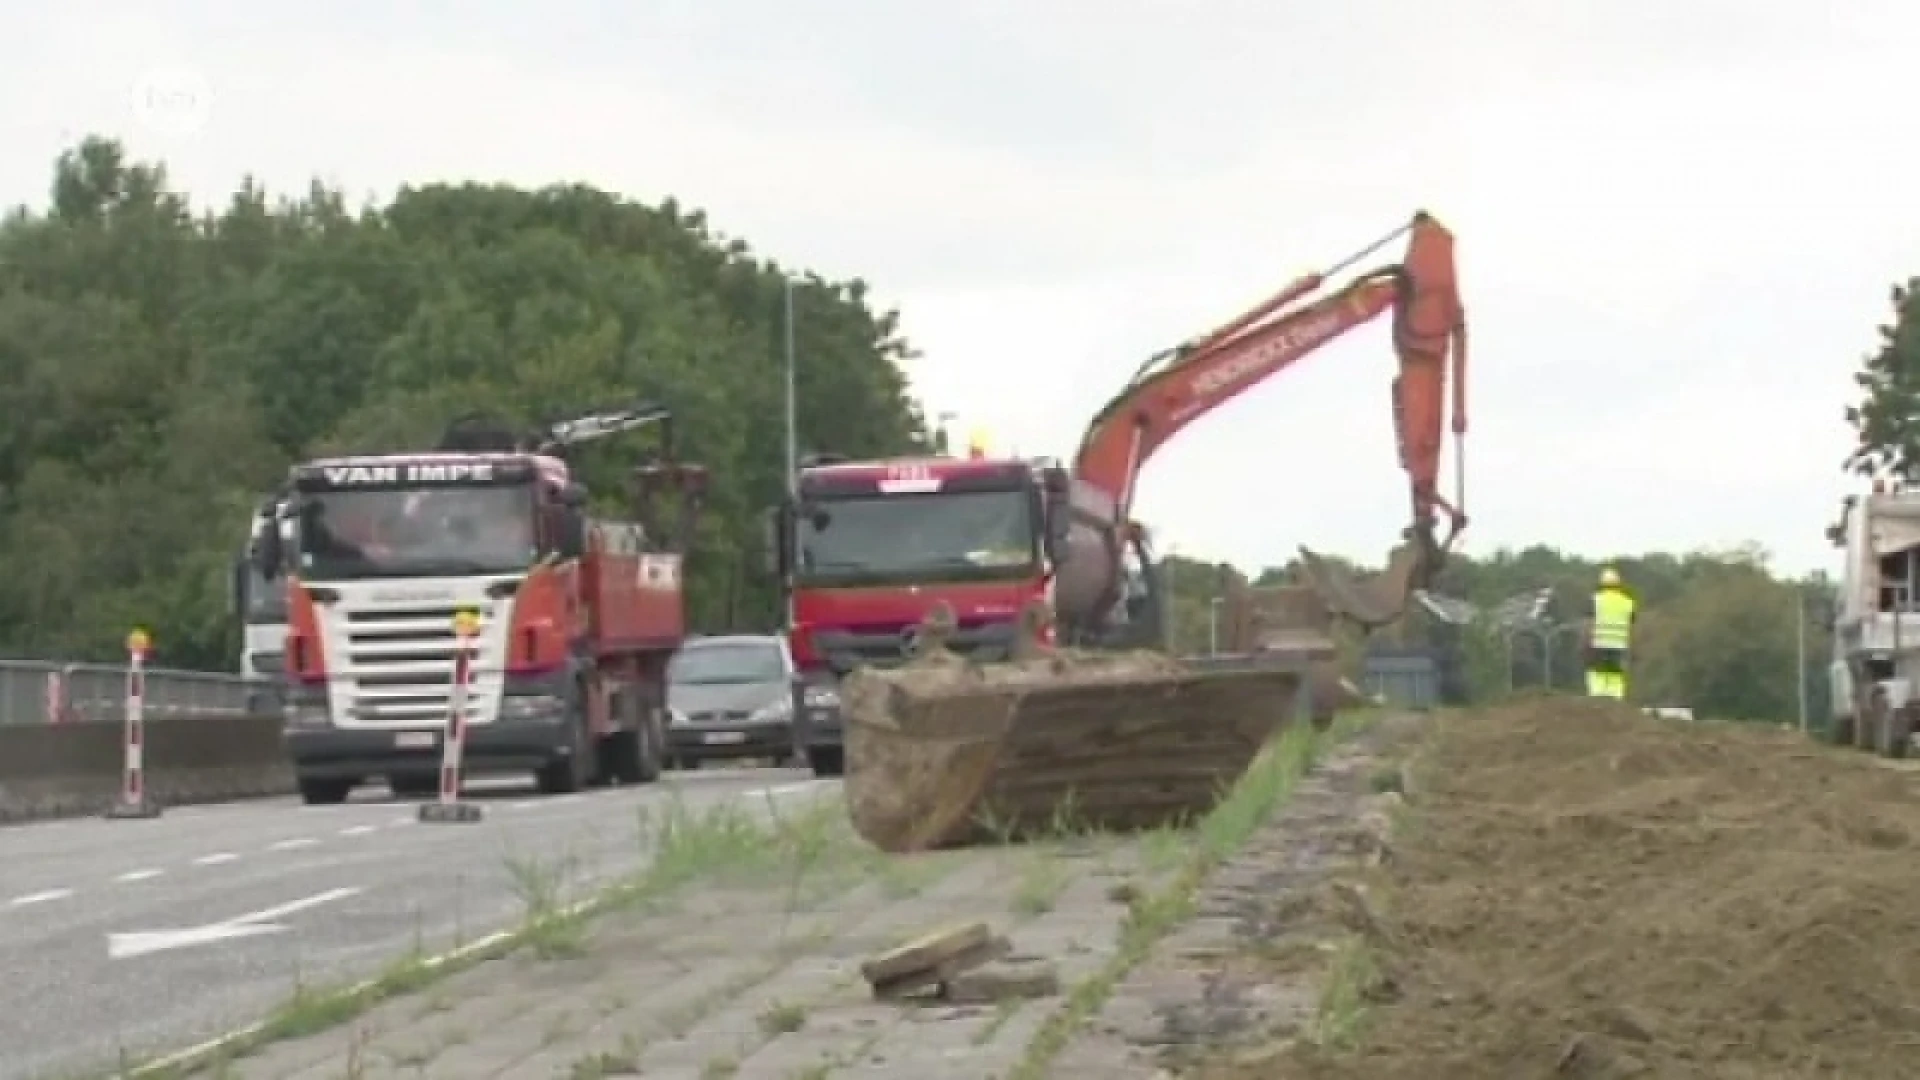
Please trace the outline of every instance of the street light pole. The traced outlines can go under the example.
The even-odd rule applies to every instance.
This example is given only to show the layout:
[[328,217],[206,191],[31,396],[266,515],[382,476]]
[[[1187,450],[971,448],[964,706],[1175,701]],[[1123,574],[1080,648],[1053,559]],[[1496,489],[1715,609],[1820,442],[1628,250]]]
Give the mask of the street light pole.
[[1219,655],[1219,616],[1224,597],[1214,595],[1209,602],[1209,655]]
[[785,419],[785,480],[787,493],[791,497],[797,495],[797,477],[798,461],[797,438],[796,346],[794,292],[793,280],[790,276],[785,278],[783,311],[784,335]]

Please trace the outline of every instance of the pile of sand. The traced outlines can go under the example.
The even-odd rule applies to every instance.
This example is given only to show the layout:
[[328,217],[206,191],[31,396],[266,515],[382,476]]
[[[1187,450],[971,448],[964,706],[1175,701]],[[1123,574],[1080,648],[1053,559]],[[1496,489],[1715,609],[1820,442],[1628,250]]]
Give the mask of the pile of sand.
[[1414,810],[1374,893],[1384,918],[1376,943],[1392,1000],[1373,1008],[1358,1053],[1304,1052],[1276,1075],[1377,1080],[1502,1080],[1506,1078],[1920,1078],[1920,774],[1889,770],[1866,756],[1826,750],[1784,731],[1651,720],[1622,707],[1582,701],[1540,700],[1446,721],[1422,756]]

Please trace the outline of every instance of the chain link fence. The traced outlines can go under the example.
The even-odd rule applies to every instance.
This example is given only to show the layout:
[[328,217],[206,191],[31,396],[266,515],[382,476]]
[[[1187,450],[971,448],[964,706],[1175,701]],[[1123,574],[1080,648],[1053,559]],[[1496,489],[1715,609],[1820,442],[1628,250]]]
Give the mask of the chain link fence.
[[[112,665],[0,659],[0,726],[117,719],[123,715],[128,671],[125,665]],[[144,713],[148,720],[162,721],[171,714],[243,714],[258,706],[260,684],[232,674],[187,671],[146,667]]]

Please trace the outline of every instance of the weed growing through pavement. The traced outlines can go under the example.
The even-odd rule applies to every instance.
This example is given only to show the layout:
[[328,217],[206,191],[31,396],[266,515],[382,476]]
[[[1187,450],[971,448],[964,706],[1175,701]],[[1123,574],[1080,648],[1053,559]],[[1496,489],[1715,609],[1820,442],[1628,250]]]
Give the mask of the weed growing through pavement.
[[1051,854],[1036,853],[1024,861],[1010,907],[1015,913],[1028,916],[1037,916],[1052,910],[1070,878],[1068,870],[1058,857]]
[[806,1008],[797,1004],[776,1002],[763,1011],[756,1020],[763,1034],[770,1038],[799,1031],[804,1025],[807,1017]]
[[1309,1038],[1317,1044],[1330,1049],[1349,1049],[1356,1044],[1366,1018],[1368,998],[1379,977],[1379,971],[1364,941],[1358,937],[1345,940],[1338,947],[1325,976],[1320,1000],[1308,1033]]

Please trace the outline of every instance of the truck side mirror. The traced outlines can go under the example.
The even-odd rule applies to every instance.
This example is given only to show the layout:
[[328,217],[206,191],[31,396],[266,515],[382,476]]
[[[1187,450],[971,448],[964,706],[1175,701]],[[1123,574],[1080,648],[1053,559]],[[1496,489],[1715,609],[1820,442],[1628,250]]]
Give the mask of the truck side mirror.
[[792,525],[794,514],[791,503],[783,502],[766,510],[763,519],[764,540],[763,555],[763,568],[772,577],[784,579],[792,565]]
[[585,516],[576,509],[568,506],[558,516],[555,541],[556,553],[563,559],[581,558],[586,552],[587,542],[586,532],[587,524]]
[[572,509],[577,509],[585,506],[588,501],[588,489],[580,483],[574,482],[568,484],[558,492],[558,500],[562,506]]
[[[271,527],[260,531],[249,546],[245,562],[267,580],[272,581],[276,579],[283,564],[285,549],[280,529]],[[236,597],[243,597],[245,590],[243,585],[236,592]],[[240,570],[240,581],[244,583],[244,570]]]
[[249,553],[234,560],[230,568],[229,595],[230,609],[235,618],[244,620],[249,601],[249,581],[253,568],[250,548]]

